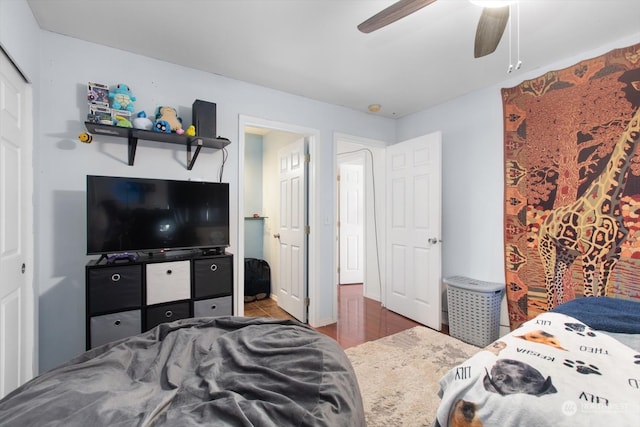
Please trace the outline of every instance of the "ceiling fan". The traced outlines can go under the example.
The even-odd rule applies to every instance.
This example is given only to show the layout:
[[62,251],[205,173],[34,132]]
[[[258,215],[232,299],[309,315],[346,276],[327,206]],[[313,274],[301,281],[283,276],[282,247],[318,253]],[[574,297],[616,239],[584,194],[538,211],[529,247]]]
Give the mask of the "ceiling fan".
[[[509,6],[505,5],[498,7],[484,7],[477,26],[474,47],[474,57],[479,58],[493,53],[497,47],[503,35],[509,16]],[[437,0],[400,0],[358,25],[358,29],[364,33],[369,33],[388,25],[417,11],[435,2]],[[494,1],[484,3],[501,3]]]

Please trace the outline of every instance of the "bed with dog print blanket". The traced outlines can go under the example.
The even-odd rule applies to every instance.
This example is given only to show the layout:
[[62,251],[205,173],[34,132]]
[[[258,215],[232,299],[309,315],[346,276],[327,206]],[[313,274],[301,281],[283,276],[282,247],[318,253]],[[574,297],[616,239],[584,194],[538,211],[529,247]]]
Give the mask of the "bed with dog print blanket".
[[146,333],[92,349],[64,365],[40,375],[0,400],[0,426],[181,426],[364,426],[364,411],[355,374],[346,355],[335,340],[295,321],[257,318],[220,317],[187,319],[160,325]]
[[[593,297],[551,312],[541,314],[493,343],[447,373],[440,381],[440,404],[435,425],[443,427],[476,426],[492,426],[637,426],[640,419],[640,348],[632,348],[619,340],[631,343],[639,336],[633,332],[639,327],[640,303],[625,301],[622,308],[618,302]],[[592,324],[609,330],[597,329],[591,326],[590,319]],[[607,315],[604,327],[602,319],[595,319]]]

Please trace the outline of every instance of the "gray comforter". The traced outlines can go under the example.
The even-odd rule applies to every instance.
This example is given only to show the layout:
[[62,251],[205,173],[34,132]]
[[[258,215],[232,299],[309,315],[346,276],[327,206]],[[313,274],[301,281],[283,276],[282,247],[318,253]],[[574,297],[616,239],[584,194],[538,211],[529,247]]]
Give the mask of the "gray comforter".
[[157,426],[161,425],[180,426],[210,425],[221,426],[365,426],[361,397],[355,374],[345,354],[334,340],[299,323],[285,320],[227,317],[183,320],[159,326],[146,333],[91,350],[63,365],[37,377],[13,392],[0,401],[0,426]]

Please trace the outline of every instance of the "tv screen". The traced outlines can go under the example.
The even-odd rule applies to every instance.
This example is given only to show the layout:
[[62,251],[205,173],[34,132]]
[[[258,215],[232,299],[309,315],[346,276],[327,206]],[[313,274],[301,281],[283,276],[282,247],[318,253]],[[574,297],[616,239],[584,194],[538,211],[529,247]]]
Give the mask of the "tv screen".
[[163,250],[202,248],[220,248],[229,246],[229,183],[221,183],[87,175],[87,254],[113,254],[127,252],[151,252]]

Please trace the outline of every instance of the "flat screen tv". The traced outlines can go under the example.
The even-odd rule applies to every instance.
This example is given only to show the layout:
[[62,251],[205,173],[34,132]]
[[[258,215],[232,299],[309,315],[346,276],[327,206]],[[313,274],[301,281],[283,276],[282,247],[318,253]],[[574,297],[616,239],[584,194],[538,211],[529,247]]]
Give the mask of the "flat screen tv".
[[229,246],[229,184],[225,183],[87,175],[87,254],[110,254],[144,252],[150,253],[178,249],[219,249]]

